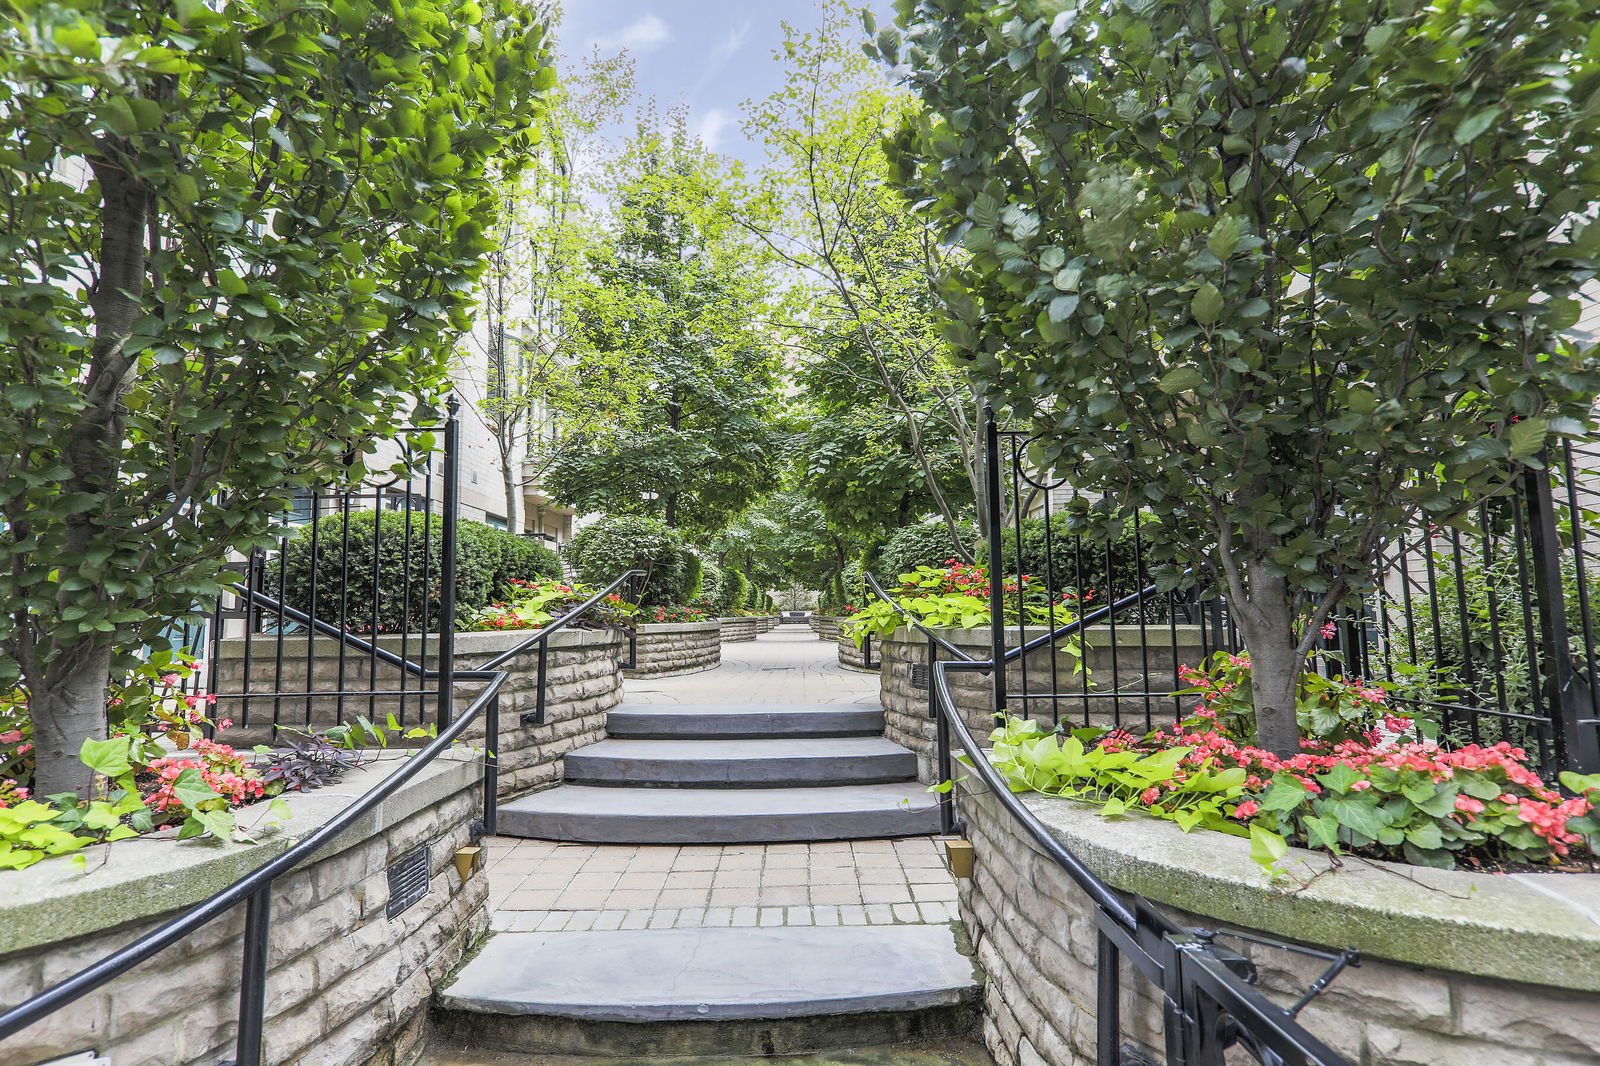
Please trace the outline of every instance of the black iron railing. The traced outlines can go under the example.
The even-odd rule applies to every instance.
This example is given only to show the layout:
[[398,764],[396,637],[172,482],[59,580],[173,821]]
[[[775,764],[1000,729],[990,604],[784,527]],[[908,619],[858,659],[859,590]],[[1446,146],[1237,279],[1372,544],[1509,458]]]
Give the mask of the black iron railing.
[[[482,664],[467,670],[455,667],[458,446],[455,418],[445,425],[440,507],[433,508],[434,467],[429,459],[420,497],[408,489],[398,506],[406,513],[405,536],[411,536],[411,509],[416,503],[424,537],[440,527],[440,550],[436,573],[401,574],[400,600],[408,613],[414,603],[435,603],[439,628],[430,665],[409,658],[405,631],[412,618],[403,612],[400,653],[350,631],[350,612],[341,608],[333,619],[318,616],[319,595],[314,593],[306,611],[284,602],[282,583],[275,598],[253,580],[232,586],[236,604],[225,609],[220,601],[208,624],[212,658],[195,684],[215,686],[217,655],[229,620],[237,620],[244,636],[245,692],[219,694],[220,698],[238,700],[247,726],[252,699],[273,699],[272,732],[286,726],[282,716],[284,701],[304,700],[306,728],[316,725],[315,699],[335,700],[334,720],[343,721],[350,699],[434,698],[437,733],[397,769],[317,829],[263,865],[174,918],[20,1004],[0,1012],[1,1041],[67,1007],[243,903],[245,922],[240,968],[239,1012],[232,1066],[261,1066],[271,925],[271,893],[276,880],[318,854],[333,839],[387,799],[458,742],[481,714],[484,719],[482,817],[473,834],[494,834],[497,824],[499,695],[510,674],[502,667],[531,651],[537,651],[537,708],[523,724],[542,724],[545,720],[549,639],[556,633],[584,619],[593,608],[626,584],[632,588],[644,572],[631,570],[578,606]],[[251,643],[264,629],[276,637],[273,675],[281,685],[285,676],[285,637],[292,628],[306,637],[303,691],[250,691]],[[320,635],[337,642],[337,667],[333,690],[319,691],[315,682],[315,646]],[[387,486],[331,495],[345,530],[342,558],[349,559],[349,521],[368,493],[381,502]],[[461,714],[453,713],[454,686],[472,681],[484,684]],[[351,653],[368,664],[369,687],[346,686]],[[399,675],[400,689],[377,688],[379,664]],[[335,586],[337,602],[347,606],[350,590],[348,566]],[[373,580],[370,618],[378,619],[382,591]],[[304,517],[316,522],[320,506],[314,496],[306,502]],[[633,665],[638,645],[630,632],[630,656],[624,667]],[[311,588],[317,589],[316,552],[312,552]],[[413,578],[422,584],[421,598],[411,596]],[[427,633],[417,642],[426,657]],[[419,703],[417,722],[426,717]]]
[[[1121,1019],[1121,962],[1126,957],[1136,972],[1161,989],[1167,1066],[1225,1066],[1229,1049],[1239,1047],[1267,1066],[1349,1066],[1348,1062],[1297,1023],[1296,1014],[1347,966],[1360,964],[1354,948],[1335,953],[1248,937],[1253,942],[1323,959],[1328,967],[1295,1004],[1281,1008],[1254,987],[1257,975],[1253,962],[1217,941],[1237,935],[1183,927],[1146,900],[1117,891],[1064,845],[1014,794],[989,763],[986,751],[972,734],[950,689],[949,671],[978,671],[995,676],[997,699],[1003,696],[1007,667],[1040,648],[1052,646],[1162,595],[1154,584],[1007,650],[1005,628],[996,629],[995,655],[982,661],[935,633],[899,607],[870,573],[865,579],[871,589],[926,640],[929,672],[929,714],[936,722],[936,771],[941,781],[951,781],[954,745],[959,747],[976,779],[1023,831],[1090,899],[1097,933],[1096,1066],[1117,1066],[1141,1060],[1125,1053]],[[953,788],[940,797],[945,832],[957,826]]]

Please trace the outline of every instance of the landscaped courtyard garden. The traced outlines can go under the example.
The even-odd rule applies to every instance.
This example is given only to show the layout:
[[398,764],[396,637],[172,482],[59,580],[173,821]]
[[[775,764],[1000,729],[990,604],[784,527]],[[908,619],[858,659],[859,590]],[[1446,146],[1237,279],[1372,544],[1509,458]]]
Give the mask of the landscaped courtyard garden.
[[[880,1006],[834,1011],[835,1041],[721,1015],[725,1044],[618,1039],[631,1023],[585,1001],[540,1044],[508,1023],[462,1053],[779,1054],[978,1035],[999,1066],[1140,1062],[1600,1064],[1600,661],[1599,436],[1600,48],[1595,5],[1234,0],[1133,4],[824,1],[717,27],[700,84],[658,104],[651,53],[676,38],[654,12],[602,32],[593,13],[513,0],[278,5],[14,2],[0,28],[0,877],[19,901],[0,949],[0,1066],[31,1066],[81,1051],[141,1062],[297,1062],[336,1042],[342,1063],[412,1066],[432,1035],[472,1036],[472,958],[515,959],[503,936],[563,931],[496,925],[495,861],[561,867],[559,841],[596,847],[550,897],[651,871],[651,845],[686,849],[657,896],[744,889],[740,845],[774,865],[851,855],[850,875],[758,873],[751,889],[804,889],[809,927],[835,895],[867,910],[875,856],[900,862],[908,895],[884,925],[961,927],[948,945],[984,971],[916,1021]],[[698,113],[692,97],[745,55],[752,25],[776,47],[739,115]],[[207,990],[203,1023],[178,1002],[129,1011],[132,981],[180,979],[188,966]],[[920,863],[926,836],[942,838],[961,905]],[[597,903],[612,932],[655,933],[660,916]],[[887,806],[827,807],[837,772]],[[366,1029],[325,1012],[336,1000],[375,1011]],[[711,895],[672,912],[695,929],[717,905]]]

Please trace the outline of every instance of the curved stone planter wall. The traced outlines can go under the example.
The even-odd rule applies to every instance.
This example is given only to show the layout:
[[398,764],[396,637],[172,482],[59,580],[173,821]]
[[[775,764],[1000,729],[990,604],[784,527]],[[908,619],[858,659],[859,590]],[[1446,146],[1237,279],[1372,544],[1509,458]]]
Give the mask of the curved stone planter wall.
[[647,677],[689,673],[712,669],[719,665],[721,660],[722,626],[717,620],[707,622],[650,624],[638,626],[637,656],[635,668],[625,671],[627,677]]
[[756,622],[758,633],[766,633],[771,631],[776,628],[781,623],[778,615],[769,615],[767,616],[758,616],[753,620]]
[[[1153,691],[1170,691],[1174,686],[1176,665],[1198,665],[1205,655],[1199,626],[1180,625],[1172,628],[1151,626],[1142,637],[1137,627],[1119,629],[1114,636],[1106,629],[1094,629],[1084,636],[1091,691],[1109,694],[1088,700],[1067,698],[1055,702],[1061,718],[1080,724],[1114,725],[1113,711],[1121,714],[1123,723],[1142,733],[1146,729],[1147,701],[1142,697],[1110,697],[1114,673],[1118,692],[1145,692],[1147,677]],[[927,679],[919,668],[928,664],[927,639],[915,630],[903,629],[873,647],[873,659],[881,661],[880,697],[886,715],[886,736],[918,753],[924,781],[932,781],[935,724],[929,719]],[[1051,650],[1042,648],[1008,667],[1008,689],[1012,692],[1083,692],[1083,675],[1074,672],[1076,660],[1065,652],[1056,652],[1055,674],[1051,672]],[[954,671],[949,674],[952,696],[968,725],[981,740],[993,727],[991,677],[974,671]],[[978,659],[988,659],[992,651],[988,629],[940,629],[940,637]],[[1173,720],[1174,702],[1149,700],[1150,718],[1157,724]],[[1031,701],[1033,716],[1050,720],[1050,700]],[[1008,635],[1008,647],[1018,646],[1014,629]]]
[[[858,648],[852,638],[841,631],[836,638],[838,660],[840,665],[850,669],[875,672],[876,668],[867,666],[868,647],[864,645]],[[882,647],[881,642],[876,638],[871,638],[870,653],[874,663],[878,662]]]
[[[1505,876],[1353,862],[1294,891],[1268,884],[1241,839],[1199,831],[1186,836],[1175,825],[1142,817],[1106,820],[1085,804],[1024,793],[1025,803],[1089,866],[1117,887],[1161,903],[1180,924],[1240,931],[1337,950],[1351,944],[1362,951],[1361,967],[1347,970],[1299,1016],[1308,1029],[1360,1066],[1594,1066],[1600,1059],[1600,875],[1521,874]],[[1071,1066],[1094,1061],[1095,939],[1087,898],[988,795],[973,797],[968,783],[959,800],[975,850],[975,876],[959,883],[962,913],[987,976],[985,1039],[999,1066]],[[1319,960],[1228,940],[1258,963],[1263,990],[1280,1005],[1294,1001],[1325,965]],[[1123,970],[1123,1033],[1161,1058],[1159,989]],[[1327,856],[1292,849],[1303,879],[1328,868]]]
[[[264,1061],[272,1065],[301,1061],[336,1066],[383,1066],[409,1060],[420,1049],[432,989],[487,929],[487,880],[480,872],[460,881],[452,853],[468,841],[470,823],[480,816],[480,766],[475,752],[448,753],[336,841],[316,860],[277,880],[273,894]],[[291,841],[320,825],[399,765],[402,756],[391,752],[379,763],[349,773],[342,784],[287,798],[292,816],[281,831],[254,845],[144,838],[88,849],[86,871],[61,858],[3,875],[6,892],[0,904],[0,1006],[13,1006],[123,945],[281,853]],[[22,1066],[92,1049],[117,1066],[210,1066],[233,1058],[244,908],[239,907],[134,970],[0,1045],[0,1066]],[[386,866],[426,844],[432,876],[425,896],[390,920]],[[242,822],[268,814],[264,805],[241,811]]]
[[[551,635],[547,657],[547,690],[545,722],[539,726],[522,721],[537,712],[537,649],[503,664],[509,675],[500,700],[500,794],[510,795],[556,784],[562,777],[562,757],[569,751],[604,739],[606,713],[622,699],[620,661],[626,653],[623,636],[614,630],[566,630]],[[285,637],[282,667],[275,664],[277,637],[257,636],[250,641],[250,692],[306,691],[306,637]],[[425,707],[431,721],[435,704],[430,694],[425,706],[414,691],[407,696],[351,697],[345,701],[345,716],[364,715],[380,724],[389,713],[412,725]],[[472,669],[529,638],[529,631],[456,633],[457,669]],[[370,674],[368,658],[348,654],[344,688],[398,690],[403,680],[401,670],[381,663]],[[216,692],[242,692],[246,642],[241,638],[222,641]],[[270,719],[273,700],[252,700],[252,720],[222,733],[220,738],[239,747],[272,742],[271,729],[256,723]],[[335,691],[340,687],[338,643],[330,638],[317,638],[311,675],[316,691]],[[339,702],[324,696],[313,701],[312,728],[325,728],[338,722]],[[283,700],[283,723],[300,728],[306,719],[305,699]],[[465,707],[481,688],[481,681],[457,685],[454,704]],[[484,729],[481,718],[469,728],[464,741],[482,746]],[[381,636],[376,645],[399,654],[403,650],[400,636]],[[416,660],[423,639],[413,634],[404,643],[406,653]],[[238,701],[221,701],[218,709],[231,714]],[[427,636],[427,649],[437,648],[437,635]],[[429,654],[425,665],[436,668],[437,658]],[[414,689],[418,681],[412,676],[405,683]],[[401,742],[418,746],[424,739]]]
[[730,616],[719,619],[721,626],[721,640],[725,643],[741,642],[753,640],[759,635],[759,629],[756,617]]
[[822,640],[836,642],[839,638],[839,629],[840,619],[836,617],[813,616],[808,620],[811,630]]

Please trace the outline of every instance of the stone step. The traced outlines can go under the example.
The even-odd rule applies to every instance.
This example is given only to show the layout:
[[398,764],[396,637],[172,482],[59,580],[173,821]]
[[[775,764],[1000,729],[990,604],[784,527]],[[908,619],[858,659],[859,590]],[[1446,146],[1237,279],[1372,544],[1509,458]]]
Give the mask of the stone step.
[[668,740],[608,739],[567,754],[564,775],[570,783],[624,787],[675,788],[783,788],[884,783],[912,779],[918,774],[915,754],[882,737],[719,740],[680,739]]
[[563,785],[499,805],[499,833],[509,836],[600,844],[717,844],[772,843],[868,839],[933,834],[941,831],[937,799],[914,782],[891,784],[778,789],[641,789]]
[[977,1026],[979,989],[970,959],[960,952],[951,926],[712,928],[497,934],[437,997],[435,1020],[442,1037],[481,1049],[587,1055],[787,1054],[969,1034]]
[[699,738],[704,739],[744,739],[755,738],[873,736],[883,733],[883,714],[879,707],[857,704],[623,704],[608,713],[608,731],[612,736],[639,739]]

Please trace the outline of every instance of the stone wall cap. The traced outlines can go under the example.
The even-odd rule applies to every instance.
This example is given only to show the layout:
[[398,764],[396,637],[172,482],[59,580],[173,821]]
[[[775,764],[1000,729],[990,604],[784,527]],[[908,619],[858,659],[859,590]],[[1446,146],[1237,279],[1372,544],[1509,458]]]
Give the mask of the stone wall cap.
[[[1083,634],[1090,645],[1096,647],[1110,646],[1113,642],[1120,647],[1137,647],[1146,643],[1137,625],[1118,625],[1114,632],[1108,626],[1095,626]],[[1155,637],[1150,646],[1171,646],[1175,635],[1179,647],[1202,644],[1202,627],[1197,624],[1181,624],[1174,626],[1152,623],[1143,631]],[[991,640],[990,630],[985,626],[976,628],[956,628],[934,627],[933,631],[942,639],[959,647],[989,649]],[[925,645],[926,638],[919,630],[903,626],[883,641]],[[1007,627],[1007,647],[1017,647],[1021,642],[1019,628]],[[1029,627],[1026,635],[1029,640],[1037,639],[1046,633],[1042,627]]]
[[[76,867],[70,857],[48,858],[24,870],[0,873],[5,898],[0,904],[0,957],[166,914],[199,903],[281,854],[311,831],[324,824],[406,763],[411,753],[386,750],[361,769],[348,772],[341,782],[310,792],[284,794],[291,815],[280,828],[253,845],[208,839],[175,840],[176,830],[82,849],[87,868]],[[482,769],[479,754],[462,749],[445,752],[396,793],[329,843],[312,862],[332,856],[463,790],[477,787]],[[244,826],[268,817],[267,803],[239,809],[240,821]]]
[[636,628],[640,634],[677,633],[690,632],[707,632],[719,629],[721,624],[721,620],[709,620],[698,622],[676,623],[658,623],[640,624]]
[[[1083,802],[1025,792],[1017,797],[1074,853],[1117,888],[1218,921],[1336,950],[1349,945],[1378,958],[1436,969],[1573,990],[1600,991],[1600,874],[1496,874],[1429,868],[1344,857],[1342,868],[1300,886],[1271,884],[1249,854],[1250,841],[1211,831],[1183,832],[1173,823],[1137,814],[1109,820]],[[1287,860],[1300,880],[1329,869],[1329,854],[1291,847]],[[963,802],[979,801],[988,815],[1021,829],[992,796],[973,794],[981,785],[970,779],[963,784]],[[1039,845],[1018,835],[1034,851]]]

